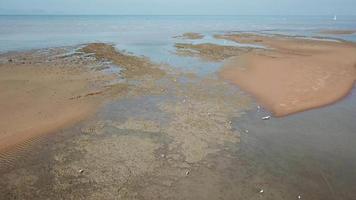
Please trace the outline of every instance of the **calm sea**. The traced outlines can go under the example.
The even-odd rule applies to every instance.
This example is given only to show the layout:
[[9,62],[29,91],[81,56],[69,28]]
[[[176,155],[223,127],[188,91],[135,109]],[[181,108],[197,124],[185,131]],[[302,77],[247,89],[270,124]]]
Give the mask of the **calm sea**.
[[328,35],[324,35],[317,33],[322,29],[356,29],[356,16],[338,16],[336,21],[333,16],[0,16],[0,52],[17,51],[42,48],[74,45],[92,42],[107,42],[114,43],[118,49],[125,50],[138,55],[143,55],[149,57],[156,62],[169,64],[181,68],[186,68],[205,73],[214,72],[219,66],[213,63],[206,63],[202,64],[193,58],[186,58],[178,57],[172,54],[175,42],[187,42],[172,37],[187,32],[197,32],[202,33],[207,36],[203,40],[190,42],[200,42],[221,43],[233,46],[232,42],[215,40],[211,35],[231,31],[240,31],[284,34],[300,36],[316,36],[341,38],[347,40],[356,41],[356,35],[332,36]]
[[[209,34],[217,32],[230,31],[259,31],[275,33],[283,33],[308,36],[313,35],[320,35],[316,32],[321,29],[356,29],[356,16],[338,16],[336,21],[332,18],[335,16],[0,16],[0,51],[24,50],[28,49],[69,45],[96,41],[111,42],[126,45],[134,44],[155,45],[166,45],[172,41],[172,36],[185,32],[201,32]],[[356,35],[347,36],[332,36],[335,37],[340,37],[344,39],[356,41]]]

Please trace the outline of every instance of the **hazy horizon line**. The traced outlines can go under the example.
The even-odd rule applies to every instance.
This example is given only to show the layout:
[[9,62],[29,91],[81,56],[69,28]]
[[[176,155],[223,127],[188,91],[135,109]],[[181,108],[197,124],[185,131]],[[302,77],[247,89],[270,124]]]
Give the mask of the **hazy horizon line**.
[[0,16],[335,16],[333,15],[342,16],[356,16],[356,14],[4,14],[0,13]]

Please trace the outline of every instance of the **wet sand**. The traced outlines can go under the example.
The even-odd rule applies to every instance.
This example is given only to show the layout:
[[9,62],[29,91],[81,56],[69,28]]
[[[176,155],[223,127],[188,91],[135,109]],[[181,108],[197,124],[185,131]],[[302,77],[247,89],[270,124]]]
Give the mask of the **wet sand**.
[[[100,104],[101,100],[94,95],[90,95],[102,90],[100,82],[104,82],[109,77],[104,77],[103,74],[93,72],[85,68],[83,64],[72,63],[62,58],[55,58],[51,61],[46,61],[46,57],[37,52],[30,53],[21,53],[9,54],[1,59],[6,61],[0,64],[0,108],[1,112],[0,117],[0,151],[40,135],[58,130],[58,129],[72,125],[90,115]],[[75,98],[81,95],[88,95],[87,98]],[[50,56],[54,57],[60,54],[60,52],[54,53]],[[93,88],[89,86],[97,82]]]
[[[51,139],[45,140],[26,152],[24,157],[11,156],[3,157],[0,153],[0,198],[39,199],[140,199],[194,199],[198,198],[211,199],[225,195],[218,193],[224,186],[208,175],[220,176],[213,170],[217,164],[214,158],[227,159],[239,150],[240,133],[233,129],[231,119],[240,117],[250,105],[250,99],[244,95],[235,87],[215,77],[204,77],[200,78],[195,75],[172,71],[167,67],[165,73],[159,72],[160,76],[147,74],[142,76],[129,75],[125,79],[129,85],[129,91],[119,98],[106,104],[95,115],[84,121],[53,135]],[[102,49],[111,51],[111,47],[94,44],[87,53],[96,52],[90,56],[107,62],[109,53],[101,56]],[[150,72],[163,69],[152,69],[153,65],[147,65],[143,62],[135,66],[140,69]],[[191,191],[187,188],[194,185],[200,191],[208,187],[212,188],[209,193]],[[207,177],[205,186],[201,187],[196,183]],[[121,57],[120,52],[116,52],[109,58]],[[124,62],[122,67],[129,66],[128,62]],[[134,61],[143,59],[135,56]],[[144,66],[150,66],[147,70]]]
[[200,34],[201,33],[188,32],[186,33],[185,33],[179,36],[175,36],[174,38],[187,39],[191,40],[195,40],[204,38],[204,35]]
[[[116,76],[105,72],[106,67],[101,63],[105,60],[109,60],[122,67],[120,74],[121,79],[145,75],[160,76],[162,71],[154,68],[146,59],[125,54],[118,52],[109,44],[89,44],[73,53],[68,50],[59,48],[46,51],[38,50],[38,51],[19,53],[9,53],[1,56],[0,73],[0,108],[1,112],[0,117],[0,151],[4,151],[16,145],[35,138],[44,134],[58,131],[58,130],[75,124],[93,114],[103,103],[127,90],[128,84],[115,82]],[[96,53],[95,59],[87,55],[89,53]],[[114,80],[114,84],[110,83]]]
[[356,32],[356,30],[321,30],[323,31],[318,32],[322,34],[335,35],[348,35],[355,34]]
[[128,79],[129,78],[133,78],[143,76],[152,76],[158,78],[164,75],[164,71],[159,69],[157,65],[151,62],[149,59],[142,57],[126,54],[123,53],[116,50],[113,46],[109,44],[99,43],[92,43],[81,49],[86,53],[94,54],[93,56],[98,59],[104,61],[109,61],[118,66],[123,70],[121,74],[124,78]]
[[230,46],[224,46],[213,44],[206,43],[204,44],[196,44],[180,43],[176,43],[175,46],[177,55],[184,56],[198,57],[204,59],[202,60],[211,61],[222,61],[233,56],[236,56],[246,52],[250,50],[250,48],[242,48]]
[[353,43],[340,42],[320,41],[304,39],[298,39],[287,37],[266,36],[246,34],[235,35],[217,36],[219,38],[228,39],[242,43],[256,44],[263,45],[270,49],[251,51],[240,56],[228,60],[220,74],[222,78],[234,83],[257,98],[262,104],[276,116],[280,117],[302,111],[327,105],[337,101],[347,95],[352,88],[356,79],[356,47]]

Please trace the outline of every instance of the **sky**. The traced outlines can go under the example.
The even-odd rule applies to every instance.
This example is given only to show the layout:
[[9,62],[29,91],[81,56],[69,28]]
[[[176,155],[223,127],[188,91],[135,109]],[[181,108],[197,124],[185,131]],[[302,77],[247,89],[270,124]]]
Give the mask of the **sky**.
[[78,15],[82,14],[87,15],[335,15],[356,15],[356,0],[0,0],[0,14],[71,14]]

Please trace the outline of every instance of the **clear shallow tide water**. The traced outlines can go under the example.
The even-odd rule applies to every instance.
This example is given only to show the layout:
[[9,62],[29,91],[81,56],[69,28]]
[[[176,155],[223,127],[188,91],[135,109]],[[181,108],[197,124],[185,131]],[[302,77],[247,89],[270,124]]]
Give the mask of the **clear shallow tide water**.
[[159,63],[167,63],[173,66],[187,70],[198,71],[204,74],[216,71],[219,67],[219,63],[201,63],[198,59],[178,57],[174,55],[174,43],[184,41],[172,37],[187,32],[197,32],[202,33],[207,36],[203,40],[194,42],[206,42],[229,45],[233,45],[233,42],[221,41],[212,38],[212,34],[235,31],[261,32],[275,34],[285,34],[299,36],[320,36],[335,37],[347,40],[356,41],[356,34],[352,35],[337,35],[333,36],[318,34],[318,31],[324,29],[356,29],[356,16],[338,16],[338,20],[334,21],[332,16],[0,16],[0,52],[15,51],[61,46],[74,45],[92,42],[108,42],[116,44],[117,48],[121,50],[126,50],[135,54],[146,56]]
[[350,94],[341,101],[329,106],[304,112],[281,118],[275,118],[265,121],[261,120],[261,117],[268,115],[264,110],[256,111],[256,109],[239,119],[235,120],[236,128],[242,133],[241,140],[241,150],[239,157],[246,160],[249,166],[245,172],[253,175],[248,178],[258,177],[263,177],[265,190],[272,190],[276,194],[283,185],[288,187],[287,193],[292,193],[296,190],[295,197],[299,194],[304,199],[340,200],[347,199],[354,200],[356,193],[356,126],[355,122],[356,116],[356,88],[354,88]]

